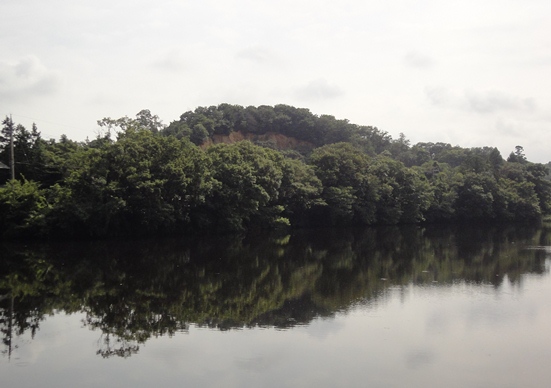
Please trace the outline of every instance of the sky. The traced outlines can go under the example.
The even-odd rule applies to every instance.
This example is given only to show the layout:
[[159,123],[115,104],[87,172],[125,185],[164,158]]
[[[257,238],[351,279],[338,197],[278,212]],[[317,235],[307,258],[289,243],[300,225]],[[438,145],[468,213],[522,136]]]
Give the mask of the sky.
[[551,160],[551,6],[550,0],[384,0],[317,0],[155,0],[1,0],[0,5],[0,116],[12,115],[13,121],[30,128],[34,121],[46,139],[67,135],[71,140],[93,139],[99,134],[98,119],[131,116],[146,108],[168,124],[195,107],[226,103],[249,106],[285,104],[308,109],[316,115],[328,114],[357,124],[375,126],[397,139],[402,132],[410,142],[443,142],[464,147],[497,146],[505,159],[519,144],[530,161],[545,163]]

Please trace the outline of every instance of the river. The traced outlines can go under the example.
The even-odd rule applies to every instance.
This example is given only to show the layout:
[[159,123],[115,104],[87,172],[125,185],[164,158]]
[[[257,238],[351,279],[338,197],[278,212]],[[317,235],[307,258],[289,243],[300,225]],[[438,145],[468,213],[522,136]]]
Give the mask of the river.
[[2,257],[0,264],[0,387],[335,387],[548,387],[551,383],[551,276],[551,225],[468,226],[384,227],[361,229],[326,229],[203,238],[68,243],[6,244],[0,246]]

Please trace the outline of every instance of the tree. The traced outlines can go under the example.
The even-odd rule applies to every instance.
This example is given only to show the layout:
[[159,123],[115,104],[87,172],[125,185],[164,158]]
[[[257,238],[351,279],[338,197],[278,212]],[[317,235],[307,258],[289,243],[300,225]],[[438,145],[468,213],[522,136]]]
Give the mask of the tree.
[[424,173],[429,179],[430,189],[428,193],[430,197],[430,203],[428,209],[424,212],[426,220],[430,222],[439,222],[452,220],[455,216],[455,203],[458,195],[457,191],[463,180],[463,175],[456,170],[450,168],[447,164],[434,162],[429,162],[422,166]]
[[378,223],[386,224],[409,223],[419,222],[424,220],[424,211],[430,206],[430,187],[424,176],[415,170],[405,167],[402,163],[391,158],[389,152],[385,152],[375,157],[372,163],[369,170],[371,174],[377,178],[377,186],[376,219]]
[[15,130],[15,127],[11,117],[6,116],[6,118],[2,122],[3,125],[0,136],[0,141],[2,161],[4,161],[6,165],[9,165],[11,170],[11,175],[12,179],[15,175],[14,154],[13,143],[13,138]]
[[404,154],[410,150],[410,142],[406,137],[404,133],[400,133],[398,139],[394,140],[391,142],[390,151],[394,157],[394,158],[399,159],[402,154]]
[[376,180],[369,171],[370,158],[358,149],[349,143],[336,143],[315,149],[309,160],[313,166],[317,176],[321,180],[323,187],[322,198],[327,204],[327,208],[322,211],[327,214],[319,218],[328,220],[333,224],[348,224],[352,222],[363,224],[373,223],[375,219],[375,203],[377,196]]
[[166,127],[165,126],[157,115],[153,115],[148,109],[144,109],[136,114],[136,121],[139,125],[141,127],[149,130],[153,133],[157,133]]
[[212,163],[212,175],[214,179],[213,190],[206,199],[205,214],[204,219],[219,231],[241,231],[252,225],[263,227],[277,226],[279,224],[288,224],[288,220],[281,217],[284,208],[277,202],[283,176],[282,167],[282,156],[276,151],[257,146],[247,141],[243,141],[233,144],[219,144],[208,148],[207,153]]
[[113,133],[123,133],[129,130],[144,130],[149,131],[155,134],[163,130],[165,126],[157,115],[153,115],[148,109],[144,109],[137,113],[135,120],[126,116],[116,119],[114,119],[107,117],[97,121],[98,126],[105,132],[99,134],[98,138],[104,137],[110,140],[112,137]]
[[517,145],[515,148],[515,151],[511,152],[507,160],[508,162],[519,163],[526,163],[527,161],[526,157],[524,153],[524,150],[522,146]]
[[203,124],[199,123],[195,125],[194,125],[191,131],[189,138],[191,142],[197,145],[199,145],[203,144],[206,139],[208,138],[209,134],[207,130],[204,126]]
[[14,133],[15,129],[15,125],[12,120],[10,116],[6,116],[4,120],[2,122],[3,127],[0,133],[0,143],[2,147],[3,148],[7,148],[5,147],[9,146],[11,134]]
[[517,182],[504,178],[499,180],[498,192],[494,196],[494,210],[497,218],[508,220],[531,220],[539,218],[542,212],[539,203],[538,197],[536,193],[534,184],[527,181]]
[[492,220],[496,218],[496,213],[494,207],[494,200],[498,192],[497,184],[494,177],[488,174],[479,174],[470,172],[465,174],[463,183],[458,188],[458,197],[455,203],[455,211],[458,219],[465,219]]
[[526,162],[509,161],[503,165],[500,171],[500,176],[504,179],[520,184],[528,182],[532,185],[539,202],[539,207],[543,214],[549,214],[551,211],[551,182],[547,179],[548,171],[547,167],[542,164]]
[[119,134],[119,139],[113,143],[106,143],[100,148],[86,148],[75,153],[67,163],[72,165],[70,174],[64,179],[62,187],[58,188],[53,211],[52,229],[60,229],[66,224],[73,225],[74,233],[100,237],[122,235],[142,235],[180,232],[191,226],[191,215],[198,206],[202,205],[209,190],[211,181],[207,159],[204,153],[186,140],[179,140],[173,137],[161,137],[148,130],[130,128],[124,133]]
[[282,162],[282,182],[279,190],[278,199],[278,203],[284,207],[283,215],[290,219],[292,226],[298,226],[308,224],[309,216],[313,208],[326,206],[326,202],[321,198],[322,188],[322,183],[317,177],[312,166],[306,165],[303,161],[294,159],[284,159]]
[[502,167],[504,163],[504,161],[501,155],[501,154],[497,148],[493,148],[490,153],[488,157],[488,161],[491,169],[494,174],[495,175],[499,174]]
[[532,183],[534,188],[535,193],[538,199],[540,209],[545,214],[551,214],[551,182],[546,179],[549,173],[549,169],[545,165],[537,163],[527,163],[526,168],[527,174],[526,178],[528,182]]
[[8,117],[6,117],[0,138],[0,161],[11,165],[10,157],[12,152],[10,148],[10,137],[13,133],[13,147],[14,177],[18,179],[25,177],[26,179],[38,181],[48,180],[48,167],[47,158],[45,154],[45,143],[41,138],[40,133],[35,123],[33,123],[31,131],[28,131],[22,124],[16,124]]
[[1,237],[24,237],[39,236],[42,232],[45,214],[48,210],[48,205],[44,193],[39,187],[37,183],[23,179],[22,181],[18,180],[10,180],[4,187],[0,187],[0,219],[2,219],[2,224]]

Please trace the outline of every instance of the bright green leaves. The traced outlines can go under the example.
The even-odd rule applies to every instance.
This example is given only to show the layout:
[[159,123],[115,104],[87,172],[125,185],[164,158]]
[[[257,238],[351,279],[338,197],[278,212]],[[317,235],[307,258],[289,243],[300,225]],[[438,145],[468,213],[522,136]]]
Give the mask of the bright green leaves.
[[15,180],[9,180],[6,185],[0,188],[0,218],[2,221],[3,228],[0,232],[0,236],[6,237],[23,236],[31,236],[39,231],[44,222],[44,217],[48,210],[48,206],[44,191],[40,189],[38,183],[25,180],[21,181]]

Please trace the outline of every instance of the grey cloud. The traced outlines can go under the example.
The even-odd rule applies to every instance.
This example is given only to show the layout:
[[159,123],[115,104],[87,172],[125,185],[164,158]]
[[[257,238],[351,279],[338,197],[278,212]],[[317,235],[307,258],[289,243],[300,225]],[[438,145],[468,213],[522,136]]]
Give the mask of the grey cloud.
[[306,100],[322,100],[333,99],[338,97],[344,94],[342,90],[338,86],[329,84],[325,79],[318,79],[312,81],[303,87],[299,88],[296,92],[297,97]]
[[533,99],[529,98],[521,98],[507,95],[503,93],[495,91],[484,93],[478,93],[466,92],[465,99],[466,108],[475,112],[484,114],[487,113],[493,113],[499,111],[510,111],[512,110],[517,111],[521,110],[526,111],[531,111],[535,110],[536,105]]
[[270,51],[264,48],[260,47],[252,47],[239,51],[237,54],[237,58],[244,59],[259,63],[265,63],[271,61],[273,56]]
[[30,94],[44,96],[53,94],[57,91],[60,85],[60,81],[59,77],[53,74],[46,74],[31,85],[27,90],[32,93]]
[[166,71],[175,73],[183,71],[188,68],[188,64],[181,56],[177,51],[171,51],[164,56],[153,62],[152,65],[154,68]]
[[448,89],[443,87],[428,87],[425,89],[425,93],[430,102],[434,105],[439,106],[446,106],[450,105],[452,98]]
[[422,68],[420,69],[428,68],[433,66],[435,62],[431,57],[425,54],[415,51],[410,51],[405,55],[404,60],[405,64],[410,67],[417,68]]
[[511,121],[510,120],[506,121],[499,117],[496,121],[495,126],[497,130],[500,134],[511,136],[521,136],[523,132],[523,128],[521,124],[515,123]]
[[498,91],[478,92],[466,91],[463,96],[456,94],[444,87],[427,87],[425,90],[425,95],[432,105],[442,107],[459,109],[473,112],[479,114],[486,114],[502,112],[520,111],[531,112],[536,110],[536,104],[534,98],[523,98],[506,94]]
[[28,77],[32,74],[33,70],[33,68],[37,68],[36,60],[31,57],[28,57],[21,60],[14,66],[15,74],[20,77]]
[[39,96],[46,96],[54,94],[59,88],[61,83],[61,78],[54,72],[48,69],[35,57],[26,57],[15,63],[0,62],[0,101],[9,101],[24,100]]

